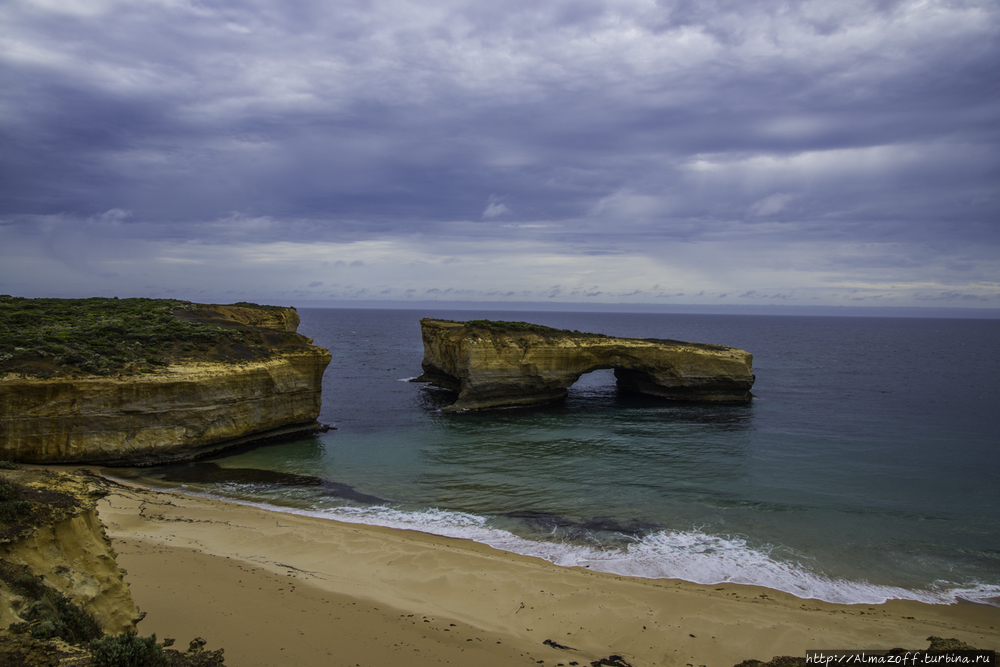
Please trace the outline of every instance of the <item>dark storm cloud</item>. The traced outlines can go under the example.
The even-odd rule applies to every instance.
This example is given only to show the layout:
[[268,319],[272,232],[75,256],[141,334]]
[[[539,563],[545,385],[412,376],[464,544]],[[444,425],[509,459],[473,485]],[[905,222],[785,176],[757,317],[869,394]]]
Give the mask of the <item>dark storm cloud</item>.
[[[1000,244],[1000,86],[1000,12],[993,2],[648,2],[632,1],[465,3],[344,2],[46,2],[13,1],[0,11],[4,96],[0,110],[0,218],[17,242],[90,230],[112,257],[121,243],[166,240],[178,243],[354,242],[401,239],[427,247],[465,240],[470,244],[443,252],[473,256],[484,239],[537,243],[577,257],[639,252],[661,263],[672,262],[670,242],[733,243],[774,254],[772,266],[790,265],[791,244],[810,244],[825,266],[860,272],[906,267],[908,282],[919,282],[918,269],[884,248],[870,252],[845,247],[897,243],[904,256],[991,284],[1000,282],[998,264],[975,250]],[[786,295],[783,285],[730,284],[712,294]]]

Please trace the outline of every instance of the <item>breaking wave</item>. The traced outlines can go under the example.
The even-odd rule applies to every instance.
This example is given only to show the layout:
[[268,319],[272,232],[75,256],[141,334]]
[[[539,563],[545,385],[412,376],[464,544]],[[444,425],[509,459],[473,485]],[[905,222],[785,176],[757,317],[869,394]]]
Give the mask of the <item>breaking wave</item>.
[[815,572],[800,564],[776,558],[771,550],[753,547],[742,538],[712,535],[697,531],[664,530],[651,533],[623,544],[581,544],[564,541],[528,539],[489,525],[488,517],[463,512],[437,509],[409,511],[389,506],[340,507],[317,510],[299,510],[254,503],[257,507],[346,522],[417,531],[453,538],[467,539],[509,552],[541,558],[559,566],[576,566],[618,575],[657,579],[664,578],[679,579],[703,585],[731,583],[759,586],[785,592],[800,598],[843,604],[880,604],[892,599],[912,600],[932,604],[954,604],[961,600],[1000,606],[1000,586],[975,583],[961,584],[939,581],[929,588],[918,590],[833,577]]

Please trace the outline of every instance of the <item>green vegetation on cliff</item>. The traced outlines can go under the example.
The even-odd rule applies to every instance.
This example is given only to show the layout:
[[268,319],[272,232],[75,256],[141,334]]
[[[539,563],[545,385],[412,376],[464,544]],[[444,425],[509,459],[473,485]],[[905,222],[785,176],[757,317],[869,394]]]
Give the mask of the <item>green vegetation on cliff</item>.
[[[9,462],[0,461],[0,616],[8,623],[0,626],[0,667],[67,664],[94,667],[223,667],[223,650],[204,651],[205,639],[195,639],[186,653],[168,649],[172,640],[157,645],[155,637],[139,637],[134,628],[136,610],[126,587],[123,600],[112,592],[114,580],[122,578],[112,552],[94,557],[88,537],[70,526],[70,522],[88,526],[89,535],[108,541],[95,531],[104,530],[77,519],[82,514],[93,511],[94,502],[113,481],[87,474],[70,475],[43,469],[23,469]],[[128,604],[118,612],[132,616],[132,626],[120,634],[105,634],[116,625],[108,623],[109,611],[97,612],[90,606],[96,582],[105,605],[117,599],[118,605]],[[24,543],[39,534],[45,535],[40,544]]]
[[149,637],[139,637],[136,632],[132,631],[113,636],[109,636],[90,642],[91,660],[94,667],[168,667],[170,663],[161,646],[156,643],[156,634]]
[[[209,307],[180,300],[135,298],[31,299],[2,295],[0,299],[0,374],[9,372],[42,376],[56,374],[105,375],[150,372],[173,361],[199,359],[215,361],[260,359],[270,357],[277,349],[293,345],[302,337],[286,332],[266,331],[218,319]],[[241,303],[234,306],[266,311],[280,308]]]
[[7,461],[0,461],[0,543],[10,542],[31,533],[36,525],[49,524],[62,520],[78,512],[81,506],[78,498],[72,494],[59,489],[22,483],[22,478],[31,473],[21,473],[18,466]]
[[[100,637],[103,633],[94,618],[62,593],[49,586],[26,566],[11,562],[0,558],[0,581],[14,594],[28,601],[20,615],[25,620],[13,630],[27,633],[35,639],[44,640],[56,638],[75,644],[86,642]],[[80,511],[82,507],[79,498],[66,491],[24,482],[37,479],[40,474],[32,472],[18,472],[18,467],[2,460],[0,476],[0,543],[9,543],[31,534],[37,526],[53,524]]]
[[103,633],[94,618],[59,591],[45,584],[42,578],[32,573],[28,567],[0,560],[0,578],[12,592],[30,602],[21,614],[25,621],[18,623],[11,629],[15,632],[25,632],[35,639],[44,640],[58,638],[70,644],[79,644],[100,638]]
[[546,336],[581,336],[607,338],[606,334],[592,333],[584,333],[576,330],[572,331],[563,329],[558,329],[542,325],[520,321],[507,321],[473,320],[462,322],[451,320],[438,320],[440,321],[461,323],[471,330],[495,335],[524,333],[528,332]]

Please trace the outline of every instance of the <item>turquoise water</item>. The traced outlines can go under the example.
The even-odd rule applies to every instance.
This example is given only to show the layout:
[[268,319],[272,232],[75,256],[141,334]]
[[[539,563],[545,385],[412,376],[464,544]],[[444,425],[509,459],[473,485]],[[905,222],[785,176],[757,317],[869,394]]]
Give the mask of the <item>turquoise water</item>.
[[[644,577],[677,577],[705,584],[726,581],[755,584],[834,602],[871,603],[899,597],[946,604],[961,599],[1000,604],[1000,452],[995,413],[1000,379],[1000,321],[754,316],[500,313],[348,310],[303,310],[300,331],[331,350],[333,360],[325,377],[322,421],[338,427],[329,433],[237,452],[201,463],[133,471],[151,483],[319,516],[464,537],[564,564]],[[582,377],[564,402],[552,406],[454,414],[439,411],[454,398],[448,392],[405,381],[421,373],[421,316],[526,320],[557,327],[626,336],[668,338],[729,345],[753,352],[757,381],[749,407],[685,405],[617,392],[611,370]]]

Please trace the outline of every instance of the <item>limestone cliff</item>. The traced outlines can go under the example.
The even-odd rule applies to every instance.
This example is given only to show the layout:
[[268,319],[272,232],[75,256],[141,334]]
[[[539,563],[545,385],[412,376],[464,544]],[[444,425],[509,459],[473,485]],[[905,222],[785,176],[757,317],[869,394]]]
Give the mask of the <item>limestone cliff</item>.
[[[71,473],[41,469],[22,469],[7,462],[0,462],[0,666],[37,667],[105,665],[110,664],[166,664],[176,667],[223,667],[225,650],[204,651],[205,639],[196,638],[185,653],[169,648],[173,639],[155,645],[155,637],[141,638],[136,635],[136,624],[145,615],[138,611],[94,505],[116,483],[81,469]],[[183,586],[183,582],[170,582],[174,586]]]
[[[0,459],[37,463],[91,462],[112,465],[146,465],[191,458],[247,441],[318,428],[323,373],[331,358],[327,350],[311,345],[311,340],[294,332],[299,320],[294,309],[247,305],[213,306],[184,303],[184,307],[159,318],[185,325],[166,338],[158,332],[166,326],[158,320],[149,338],[158,344],[156,356],[148,355],[136,363],[82,349],[93,340],[68,329],[82,342],[53,361],[42,352],[21,362],[17,369],[43,369],[36,372],[8,372],[0,377]],[[123,332],[115,343],[118,350],[131,350],[127,322],[112,329]],[[85,360],[89,373],[62,362],[74,354]]]
[[134,629],[140,615],[115,560],[115,554],[95,510],[96,501],[104,494],[85,477],[41,470],[2,470],[0,474],[0,543],[0,629],[13,625],[40,639],[60,637],[68,641],[85,641],[102,633],[115,634]]
[[479,409],[545,403],[565,397],[568,389],[582,374],[596,370],[614,368],[619,388],[673,400],[733,404],[744,404],[750,401],[753,382],[752,355],[742,350],[723,346],[654,339],[619,338],[558,330],[531,324],[480,321],[454,322],[426,318],[420,321],[424,346],[423,375],[418,380],[458,392],[457,401],[445,410]]

